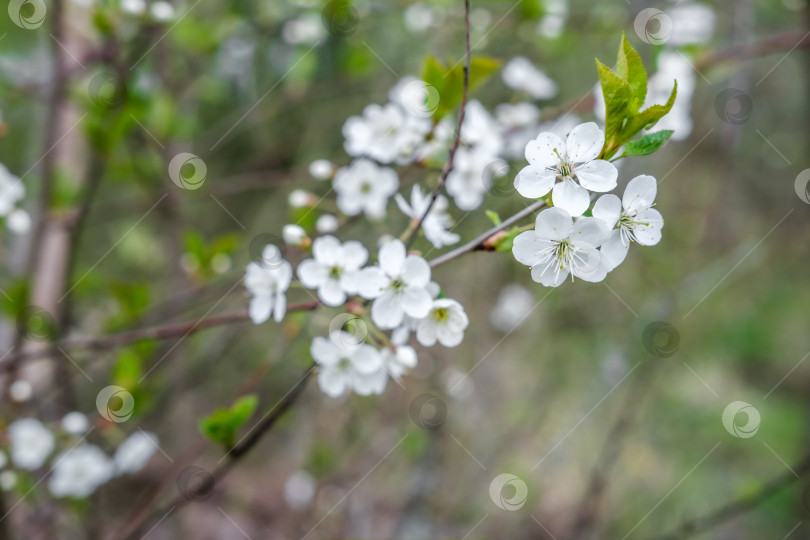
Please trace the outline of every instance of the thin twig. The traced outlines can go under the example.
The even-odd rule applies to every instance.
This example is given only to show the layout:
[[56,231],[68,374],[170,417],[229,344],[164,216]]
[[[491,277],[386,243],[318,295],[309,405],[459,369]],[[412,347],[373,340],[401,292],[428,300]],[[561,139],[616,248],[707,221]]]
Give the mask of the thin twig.
[[463,92],[455,136],[451,147],[449,153],[448,159],[443,170],[439,181],[432,193],[428,205],[419,220],[413,228],[405,242],[406,247],[410,248],[416,239],[421,228],[424,222],[442,191],[449,175],[453,168],[454,164],[455,155],[460,143],[462,125],[464,120],[467,101],[470,75],[471,63],[470,30],[470,0],[465,0],[465,59],[463,83]]

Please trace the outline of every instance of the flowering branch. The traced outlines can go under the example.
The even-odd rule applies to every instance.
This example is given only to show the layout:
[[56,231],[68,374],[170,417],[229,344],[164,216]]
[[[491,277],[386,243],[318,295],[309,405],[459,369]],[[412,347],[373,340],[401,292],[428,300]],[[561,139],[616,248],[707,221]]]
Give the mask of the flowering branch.
[[466,106],[468,98],[470,73],[471,56],[470,37],[470,0],[465,0],[465,59],[463,83],[463,91],[458,120],[455,134],[448,158],[443,170],[439,181],[436,187],[431,194],[429,202],[422,215],[419,220],[413,228],[405,242],[406,248],[410,248],[415,240],[424,222],[442,191],[449,175],[453,168],[455,155],[460,143],[462,125],[464,120]]

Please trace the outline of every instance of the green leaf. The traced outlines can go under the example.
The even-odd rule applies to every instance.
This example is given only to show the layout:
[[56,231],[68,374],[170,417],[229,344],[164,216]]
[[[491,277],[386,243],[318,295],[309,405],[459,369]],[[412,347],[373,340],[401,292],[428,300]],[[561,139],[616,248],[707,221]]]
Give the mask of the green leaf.
[[623,34],[619,49],[616,72],[617,76],[626,81],[632,89],[634,98],[632,104],[632,110],[637,112],[643,104],[645,100],[647,92],[647,74],[640,56],[628,41],[625,34]]
[[224,446],[228,449],[232,448],[235,442],[237,430],[251,417],[255,410],[258,403],[258,398],[254,395],[247,395],[238,400],[228,409],[221,409],[216,411],[207,417],[201,420],[199,426],[202,433],[211,440]]
[[598,73],[606,107],[606,122],[605,135],[606,141],[601,158],[609,157],[608,152],[612,150],[613,154],[621,145],[620,132],[628,112],[628,108],[633,98],[633,92],[632,87],[609,68],[598,60],[596,60]]
[[512,249],[515,237],[523,231],[520,227],[515,226],[505,232],[504,235],[496,239],[492,244],[497,252],[510,252]]
[[633,137],[643,129],[650,129],[656,122],[670,111],[674,103],[677,92],[677,82],[675,82],[672,92],[666,104],[662,105],[653,105],[642,111],[636,115],[628,119],[622,131],[623,141],[624,143]]
[[662,130],[656,132],[650,133],[637,140],[626,143],[622,155],[615,159],[620,159],[624,157],[633,156],[649,155],[657,150],[662,144],[668,140],[673,133],[673,130]]
[[[422,80],[433,87],[438,93],[439,101],[433,114],[434,120],[438,121],[449,113],[459,105],[463,99],[464,79],[464,62],[457,62],[450,68],[431,55],[427,55],[422,71]],[[471,58],[470,75],[468,89],[468,97],[478,88],[485,83],[500,66],[500,61],[489,57],[477,56]]]
[[497,212],[490,210],[485,210],[486,215],[495,226],[496,226],[500,225],[502,221]]

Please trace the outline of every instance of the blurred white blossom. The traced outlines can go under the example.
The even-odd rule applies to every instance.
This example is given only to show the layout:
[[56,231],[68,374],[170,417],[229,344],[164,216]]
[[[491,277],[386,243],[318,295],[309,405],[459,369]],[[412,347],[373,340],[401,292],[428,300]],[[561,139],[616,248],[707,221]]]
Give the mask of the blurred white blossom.
[[249,316],[254,324],[259,324],[266,321],[272,316],[276,322],[281,322],[286,312],[286,292],[290,285],[292,277],[292,268],[288,261],[282,259],[279,248],[271,243],[263,248],[261,262],[249,262],[244,279],[245,286],[251,297],[249,308]]
[[379,166],[372,161],[365,159],[357,159],[350,166],[340,168],[333,181],[334,188],[337,193],[337,204],[341,212],[349,216],[359,215],[362,211],[370,219],[380,219],[385,216],[388,199],[396,192],[399,186],[399,180],[397,174],[393,169]]
[[388,376],[383,366],[379,352],[373,347],[365,343],[358,343],[353,335],[341,331],[335,331],[327,338],[318,336],[313,339],[311,346],[312,357],[319,366],[318,381],[320,389],[331,397],[340,397],[350,390],[360,395],[381,394],[384,390]]
[[11,460],[16,466],[24,469],[33,470],[37,469],[43,465],[54,449],[55,445],[54,436],[48,428],[38,420],[33,418],[17,419],[8,426],[8,435],[11,445]]
[[462,305],[455,300],[447,298],[441,298],[433,301],[431,308],[427,315],[420,321],[416,331],[417,340],[424,346],[433,346],[437,341],[445,347],[455,347],[463,341],[464,331],[469,324],[469,320]]
[[139,430],[134,432],[125,440],[119,445],[113,457],[115,474],[119,475],[135,473],[143,469],[158,449],[158,439],[156,435],[152,433]]
[[534,99],[541,100],[553,98],[557,92],[557,86],[555,82],[544,73],[535,67],[530,60],[521,56],[512,59],[503,67],[502,74],[502,78],[505,84],[511,89],[525,92]]
[[306,288],[317,289],[318,296],[323,303],[329,306],[337,306],[345,303],[348,294],[357,294],[359,285],[360,275],[359,271],[368,259],[368,252],[362,244],[356,241],[348,241],[342,244],[333,236],[322,236],[314,240],[312,248],[313,258],[302,261],[297,268],[297,273],[300,281]]
[[[437,249],[456,243],[460,240],[460,235],[447,231],[453,222],[447,212],[448,202],[444,196],[439,194],[422,223],[422,231],[429,242]],[[431,196],[422,192],[421,186],[415,184],[411,191],[410,205],[400,194],[395,194],[395,201],[402,212],[413,220],[420,220],[430,204]]]
[[87,443],[60,453],[55,459],[54,466],[48,481],[48,488],[55,497],[70,497],[81,498],[86,497],[95,492],[97,488],[109,481],[114,475],[115,467],[113,463],[103,451],[96,446]]

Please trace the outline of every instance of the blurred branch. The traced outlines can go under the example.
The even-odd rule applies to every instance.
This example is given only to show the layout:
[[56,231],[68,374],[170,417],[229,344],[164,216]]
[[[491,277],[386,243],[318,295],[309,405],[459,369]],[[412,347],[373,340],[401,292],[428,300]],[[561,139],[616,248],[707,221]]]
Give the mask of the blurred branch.
[[792,467],[792,471],[787,472],[770,480],[761,490],[754,494],[740,498],[703,516],[685,522],[678,526],[669,533],[653,537],[650,540],[679,540],[703,532],[731,519],[754,509],[786,487],[794,483],[810,471],[810,454],[808,454],[796,465]]
[[220,482],[241,459],[250,452],[263,437],[274,427],[277,422],[292,406],[303,392],[309,379],[315,371],[315,364],[311,364],[300,379],[295,384],[283,397],[241,441],[228,451],[224,458],[225,461],[199,484],[190,489],[191,493],[180,493],[163,506],[130,522],[120,536],[116,534],[112,538],[121,539],[140,538],[138,535],[141,529],[153,521],[159,520],[190,502],[194,500],[195,495],[207,495]]
[[[56,342],[49,347],[34,351],[20,353],[9,357],[7,361],[0,365],[0,373],[7,371],[14,362],[48,356],[57,352],[59,348],[68,349],[90,350],[95,351],[113,348],[147,339],[161,340],[187,336],[208,328],[247,321],[249,317],[247,309],[235,312],[216,315],[190,323],[154,327],[135,330],[103,337],[84,337],[61,340]],[[311,301],[289,306],[286,312],[315,310],[320,304],[316,301]]]
[[443,170],[439,181],[436,187],[431,194],[430,200],[420,219],[407,235],[405,242],[406,248],[410,248],[417,237],[424,222],[442,191],[449,175],[453,168],[455,155],[460,143],[462,125],[464,120],[468,94],[470,74],[471,55],[470,38],[470,0],[465,0],[465,59],[463,83],[463,92],[455,136],[449,152],[448,160]]

